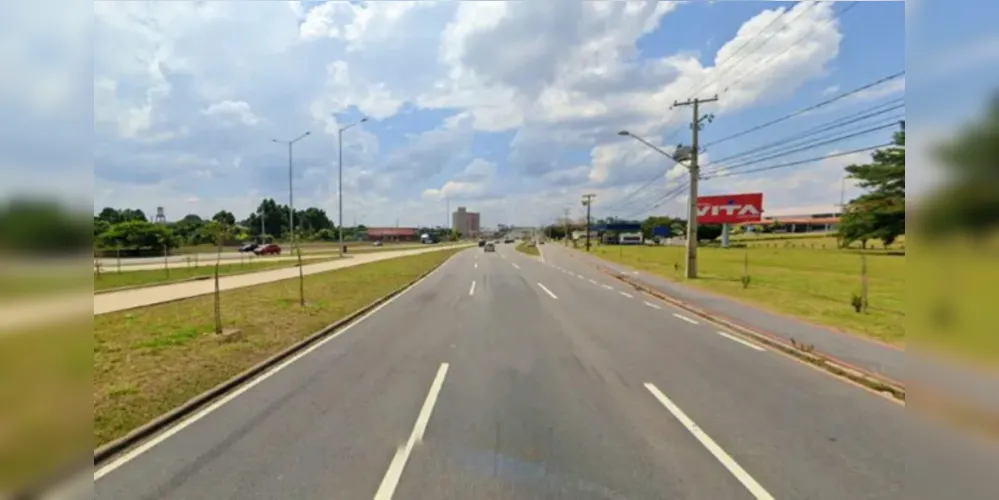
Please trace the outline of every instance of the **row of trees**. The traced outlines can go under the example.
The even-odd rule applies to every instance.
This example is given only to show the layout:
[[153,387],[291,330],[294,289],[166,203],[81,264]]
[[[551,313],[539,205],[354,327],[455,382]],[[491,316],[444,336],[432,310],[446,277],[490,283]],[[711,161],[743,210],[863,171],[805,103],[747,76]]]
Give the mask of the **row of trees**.
[[[592,220],[591,227],[607,224],[618,224],[622,223],[637,224],[641,226],[641,231],[645,239],[652,239],[656,228],[669,228],[671,235],[681,237],[686,236],[687,219],[664,216],[650,216],[643,220],[628,220],[611,217]],[[577,220],[575,221],[563,221],[543,228],[544,234],[553,239],[563,239],[566,235],[566,231],[585,231],[586,225],[585,220]],[[700,224],[698,228],[698,240],[714,240],[722,235],[722,225]]]
[[[247,241],[263,242],[286,241],[291,240],[290,219],[291,211],[288,205],[280,204],[272,199],[263,199],[253,213],[240,220],[231,211],[221,210],[207,220],[196,214],[189,214],[179,220],[165,224],[158,224],[150,221],[142,210],[137,209],[105,207],[95,216],[93,225],[95,250],[99,253],[119,252],[123,255],[159,255],[181,246],[216,244],[217,231],[213,223],[235,229],[222,245],[231,246]],[[312,206],[303,210],[294,210],[295,237],[297,241],[334,242],[339,240],[337,227],[324,210]],[[445,228],[419,228],[420,234],[428,234],[442,241],[457,239],[458,235]],[[345,242],[355,240],[368,228],[363,225],[342,228]]]

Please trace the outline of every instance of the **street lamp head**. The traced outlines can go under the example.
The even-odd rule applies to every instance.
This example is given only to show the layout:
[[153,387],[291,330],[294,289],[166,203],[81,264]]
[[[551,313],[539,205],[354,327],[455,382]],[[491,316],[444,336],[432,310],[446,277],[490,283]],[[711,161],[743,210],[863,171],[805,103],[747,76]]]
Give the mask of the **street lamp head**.
[[631,135],[629,131],[623,130],[621,131],[619,131],[618,134],[620,136],[629,136]]
[[368,121],[368,119],[367,117],[363,117],[359,122],[360,123],[364,123]]
[[309,136],[311,133],[311,131],[308,131],[303,134],[303,138],[305,136]]

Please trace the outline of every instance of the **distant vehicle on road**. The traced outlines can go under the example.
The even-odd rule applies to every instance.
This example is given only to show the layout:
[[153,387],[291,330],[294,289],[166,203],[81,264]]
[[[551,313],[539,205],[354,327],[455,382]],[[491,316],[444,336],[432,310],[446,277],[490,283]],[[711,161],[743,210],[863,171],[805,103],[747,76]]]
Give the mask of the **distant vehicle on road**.
[[515,242],[515,240],[513,239],[507,238],[509,239],[504,240],[504,243],[509,244],[511,244]]
[[241,253],[246,253],[255,252],[256,249],[260,247],[260,244],[256,243],[250,243],[240,247],[238,251]]
[[487,252],[495,252],[495,247],[493,243],[486,243],[484,247],[484,251]]
[[379,247],[383,245],[382,241],[375,241],[373,244],[373,246]]
[[256,248],[254,251],[255,254],[259,256],[264,255],[280,255],[282,250],[280,246],[276,244],[266,244]]
[[478,246],[480,247],[484,247],[487,243],[486,240],[481,240],[478,242]]

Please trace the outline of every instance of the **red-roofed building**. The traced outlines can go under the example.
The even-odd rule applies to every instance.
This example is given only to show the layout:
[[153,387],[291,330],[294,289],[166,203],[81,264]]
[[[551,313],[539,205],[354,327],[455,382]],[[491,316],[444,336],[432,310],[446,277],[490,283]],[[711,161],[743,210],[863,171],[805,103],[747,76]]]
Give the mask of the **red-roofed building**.
[[416,228],[400,228],[396,227],[394,228],[368,228],[364,237],[367,241],[419,241],[420,236]]

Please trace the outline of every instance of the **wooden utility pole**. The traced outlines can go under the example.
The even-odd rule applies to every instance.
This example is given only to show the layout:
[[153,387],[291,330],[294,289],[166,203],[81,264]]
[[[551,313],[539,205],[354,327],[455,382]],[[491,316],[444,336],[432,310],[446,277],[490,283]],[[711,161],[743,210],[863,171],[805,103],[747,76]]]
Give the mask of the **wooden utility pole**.
[[690,187],[688,205],[688,214],[686,253],[686,263],[685,278],[690,279],[697,279],[697,249],[698,245],[697,230],[697,208],[698,184],[700,172],[698,159],[699,155],[699,132],[704,122],[713,120],[713,115],[700,116],[700,104],[714,102],[718,100],[717,96],[707,99],[689,99],[684,102],[674,102],[673,107],[686,106],[692,106],[693,112],[693,118],[690,126],[692,131],[691,157],[689,161]]
[[582,203],[586,208],[586,251],[589,252],[591,248],[591,240],[590,236],[591,230],[591,211],[592,199],[597,196],[594,194],[586,194],[582,196],[583,200]]

